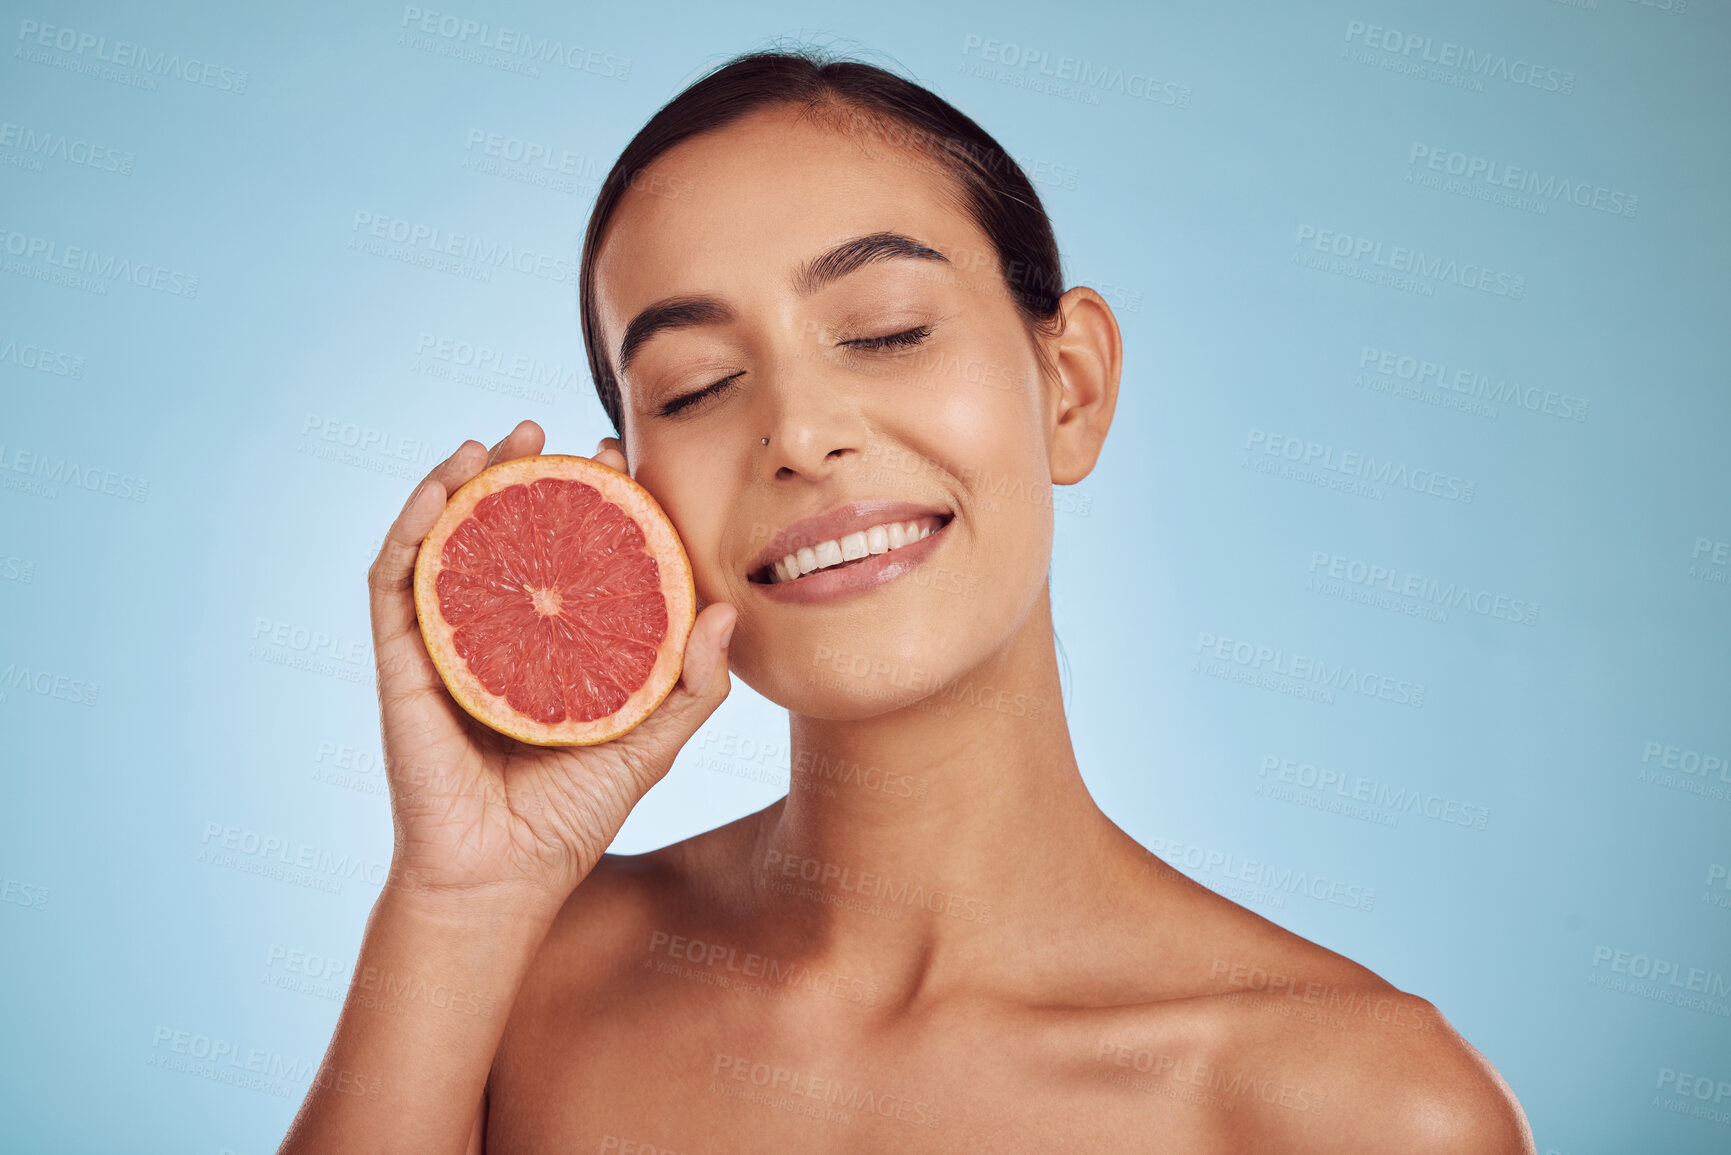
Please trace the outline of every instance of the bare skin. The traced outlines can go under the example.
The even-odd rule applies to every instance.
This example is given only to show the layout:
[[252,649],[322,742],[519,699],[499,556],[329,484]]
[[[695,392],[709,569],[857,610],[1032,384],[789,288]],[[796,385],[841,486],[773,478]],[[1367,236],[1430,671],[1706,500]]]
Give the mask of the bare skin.
[[[1507,1084],[1431,1005],[1177,874],[1113,824],[1085,789],[1061,706],[1046,579],[1054,519],[1041,487],[1079,482],[1095,467],[1116,405],[1122,352],[1115,319],[1092,289],[1066,292],[1062,332],[1030,331],[1014,307],[988,241],[918,154],[773,109],[675,147],[655,166],[702,191],[690,202],[631,192],[602,242],[597,290],[613,364],[631,319],[658,301],[702,295],[725,309],[647,338],[622,374],[625,428],[595,455],[654,492],[681,532],[703,604],[679,686],[648,722],[614,744],[566,751],[519,746],[472,722],[446,695],[420,644],[409,585],[416,547],[454,490],[490,462],[543,451],[544,432],[526,421],[490,451],[468,441],[407,502],[370,573],[385,750],[398,836],[390,883],[374,909],[332,1046],[282,1152],[877,1152],[1533,1152],[1529,1127]],[[604,854],[626,816],[728,693],[730,670],[789,711],[794,770],[789,796],[758,813],[647,855]],[[919,569],[846,596],[798,604],[756,579],[767,538],[797,519],[881,497],[915,502],[950,518]],[[815,287],[798,275],[846,242],[889,232],[913,239],[946,259],[888,255]],[[884,346],[873,339],[919,329],[920,341]]]

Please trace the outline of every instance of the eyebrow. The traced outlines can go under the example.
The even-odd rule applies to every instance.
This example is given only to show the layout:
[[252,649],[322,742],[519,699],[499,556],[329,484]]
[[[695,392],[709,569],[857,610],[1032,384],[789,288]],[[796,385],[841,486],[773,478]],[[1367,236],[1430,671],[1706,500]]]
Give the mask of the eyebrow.
[[[848,240],[800,267],[792,279],[793,290],[801,296],[808,296],[873,262],[906,258],[950,263],[942,253],[902,233],[880,232]],[[641,310],[626,327],[619,357],[619,373],[625,372],[635,354],[659,332],[730,322],[736,315],[733,309],[716,297],[699,295],[663,299]]]

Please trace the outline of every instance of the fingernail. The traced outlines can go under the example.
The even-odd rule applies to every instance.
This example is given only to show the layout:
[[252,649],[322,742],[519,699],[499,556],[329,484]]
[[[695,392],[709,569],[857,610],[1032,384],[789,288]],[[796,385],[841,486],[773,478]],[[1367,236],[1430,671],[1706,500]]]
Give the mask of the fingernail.
[[738,619],[737,615],[728,623],[718,641],[718,649],[726,649],[730,643]]

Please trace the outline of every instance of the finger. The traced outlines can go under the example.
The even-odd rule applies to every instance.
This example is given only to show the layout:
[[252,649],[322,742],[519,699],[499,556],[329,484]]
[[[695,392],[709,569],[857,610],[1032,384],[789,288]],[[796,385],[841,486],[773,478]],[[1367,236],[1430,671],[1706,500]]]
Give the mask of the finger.
[[629,473],[628,463],[623,451],[623,444],[618,438],[606,437],[599,442],[597,451],[591,459],[622,473]]
[[485,449],[478,441],[467,440],[428,474],[410,497],[386,534],[379,552],[368,572],[368,580],[375,655],[381,659],[392,640],[416,629],[416,621],[412,595],[413,572],[420,545],[444,509],[450,494],[482,470]]
[[699,614],[687,643],[681,678],[675,689],[700,696],[712,687],[717,666],[725,666],[726,654],[738,616],[737,609],[725,603],[712,603]]
[[639,787],[645,791],[667,773],[679,751],[728,696],[731,686],[728,670],[728,649],[738,616],[737,610],[723,602],[709,605],[699,615],[686,646],[681,679],[654,713],[634,730],[616,740],[622,759],[639,773]]
[[490,450],[487,461],[487,467],[520,457],[539,454],[545,445],[545,431],[535,422],[525,418]]

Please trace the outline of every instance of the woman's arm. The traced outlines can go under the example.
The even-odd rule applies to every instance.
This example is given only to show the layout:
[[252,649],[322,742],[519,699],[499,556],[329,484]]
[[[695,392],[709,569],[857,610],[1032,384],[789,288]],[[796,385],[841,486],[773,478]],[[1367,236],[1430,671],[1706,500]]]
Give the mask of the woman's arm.
[[[368,921],[349,991],[325,1059],[280,1150],[284,1153],[414,1153],[477,1151],[486,1080],[514,1000],[557,912],[602,856],[637,801],[666,774],[679,750],[728,695],[727,652],[736,612],[719,602],[702,610],[686,645],[681,680],[648,720],[618,739],[590,747],[538,747],[515,742],[472,719],[452,700],[424,647],[411,590],[417,551],[454,492],[490,463],[541,452],[543,433],[527,420],[490,452],[468,441],[424,479],[391,527],[368,574],[385,769],[389,781],[395,838],[389,879]],[[626,462],[617,442],[607,438],[593,460],[623,472]]]
[[372,911],[355,967],[353,980],[323,1064],[280,1151],[282,1155],[355,1151],[420,1153],[481,1151],[481,1113],[486,1080],[513,1001],[551,920],[552,912],[478,893],[458,902],[388,887]]

